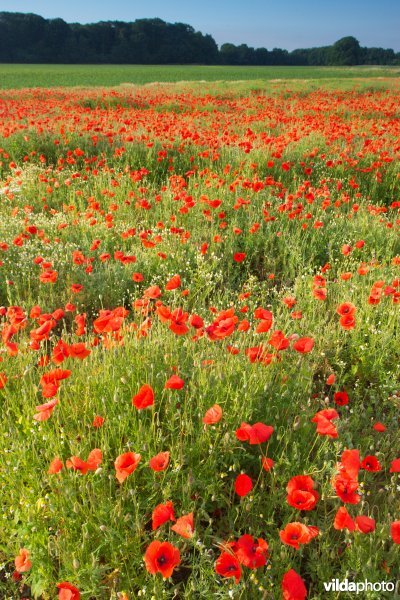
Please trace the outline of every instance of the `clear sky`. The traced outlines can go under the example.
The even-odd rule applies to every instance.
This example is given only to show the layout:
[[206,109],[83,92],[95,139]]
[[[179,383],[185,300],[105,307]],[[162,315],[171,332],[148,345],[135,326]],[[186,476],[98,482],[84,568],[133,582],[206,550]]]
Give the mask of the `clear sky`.
[[35,13],[47,18],[62,17],[65,21],[85,23],[109,20],[133,21],[138,18],[149,18],[158,17],[166,21],[187,23],[203,33],[210,33],[219,45],[225,42],[242,43],[257,47],[294,49],[332,44],[342,37],[351,35],[357,38],[362,46],[376,46],[400,51],[400,0],[140,0],[63,0],[0,0],[0,11]]

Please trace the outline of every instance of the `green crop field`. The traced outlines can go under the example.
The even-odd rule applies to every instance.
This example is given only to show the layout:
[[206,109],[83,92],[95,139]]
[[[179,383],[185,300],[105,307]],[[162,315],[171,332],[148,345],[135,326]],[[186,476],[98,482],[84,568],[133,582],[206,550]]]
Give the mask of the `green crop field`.
[[114,86],[126,83],[141,85],[154,82],[203,81],[222,81],[293,79],[331,80],[359,78],[363,79],[374,78],[391,78],[400,76],[400,67],[316,67],[254,66],[203,66],[181,65],[176,66],[144,65],[61,65],[1,64],[0,69],[0,88],[50,87],[65,86]]

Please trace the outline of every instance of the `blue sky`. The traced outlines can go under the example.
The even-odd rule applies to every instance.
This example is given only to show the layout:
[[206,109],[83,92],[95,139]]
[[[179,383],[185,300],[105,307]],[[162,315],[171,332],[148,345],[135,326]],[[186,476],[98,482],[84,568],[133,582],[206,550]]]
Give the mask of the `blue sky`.
[[347,35],[354,35],[363,46],[379,46],[400,51],[400,0],[196,0],[147,0],[143,1],[127,0],[70,0],[66,1],[48,0],[0,0],[0,11],[31,12],[50,18],[60,17],[69,22],[94,22],[102,20],[119,20],[130,21],[140,18],[159,17],[166,21],[187,23],[204,33],[210,33],[219,45],[225,42],[246,43],[250,46],[271,48],[278,47],[290,50],[295,48],[328,45]]

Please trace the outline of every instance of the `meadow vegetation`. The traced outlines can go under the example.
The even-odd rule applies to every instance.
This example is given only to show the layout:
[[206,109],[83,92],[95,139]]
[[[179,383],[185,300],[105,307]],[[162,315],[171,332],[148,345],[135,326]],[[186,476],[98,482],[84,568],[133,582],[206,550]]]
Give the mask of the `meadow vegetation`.
[[[2,524],[0,535],[0,598],[118,600],[138,598],[286,598],[323,598],[323,583],[335,579],[397,581],[400,536],[399,481],[400,236],[399,143],[399,79],[364,79],[326,85],[261,80],[280,78],[291,69],[207,67],[208,77],[242,79],[257,71],[258,82],[134,86],[77,89],[49,88],[51,84],[81,85],[86,67],[55,67],[52,82],[47,67],[21,67],[12,72],[2,65],[2,85],[33,88],[3,90],[0,101],[0,310],[2,342],[0,359]],[[91,84],[106,85],[154,77],[148,67],[120,67],[112,80],[110,67],[96,67]],[[169,78],[189,79],[202,68],[168,68]],[[334,68],[315,71],[315,77],[337,76]],[[394,597],[373,591],[366,598]],[[296,69],[300,80],[307,69]]]

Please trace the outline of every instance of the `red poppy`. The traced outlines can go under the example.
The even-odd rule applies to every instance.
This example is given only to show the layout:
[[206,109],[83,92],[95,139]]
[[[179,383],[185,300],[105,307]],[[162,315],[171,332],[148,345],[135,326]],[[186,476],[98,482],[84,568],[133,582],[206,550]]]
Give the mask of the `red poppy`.
[[319,532],[318,528],[314,527],[310,527],[301,523],[297,522],[293,522],[287,524],[284,529],[279,532],[280,540],[285,544],[294,547],[297,551],[301,545],[309,543],[313,538],[317,536]]
[[350,330],[355,328],[356,323],[354,315],[350,314],[351,315],[345,315],[340,318],[339,322],[342,328],[346,330]]
[[176,289],[181,286],[181,279],[179,275],[174,275],[167,283],[165,287],[165,288],[167,291],[171,291]]
[[386,426],[380,422],[378,422],[373,425],[373,429],[378,432],[385,432],[386,430]]
[[168,501],[164,504],[160,504],[156,506],[152,513],[152,530],[156,529],[166,522],[170,520],[175,521],[174,509],[172,501]]
[[339,406],[341,406],[348,405],[349,401],[349,397],[347,393],[344,391],[339,391],[334,393],[334,402]]
[[75,358],[82,360],[91,354],[91,350],[87,349],[84,343],[76,343],[71,345],[70,345],[68,350],[69,354],[70,357]]
[[62,582],[57,584],[58,591],[58,600],[80,600],[80,593],[78,588],[67,582]]
[[144,384],[139,390],[139,391],[132,399],[132,403],[138,410],[142,410],[154,404],[154,392],[152,387],[148,384]]
[[310,352],[313,348],[314,344],[314,339],[309,337],[305,337],[303,338],[299,338],[293,345],[293,349],[302,354]]
[[215,566],[215,572],[225,578],[234,577],[236,584],[239,583],[242,573],[239,561],[236,555],[232,552],[223,551],[216,561]]
[[144,558],[146,569],[151,574],[161,573],[164,579],[169,578],[172,574],[176,566],[180,565],[180,553],[178,549],[168,542],[161,542],[156,540],[149,545],[145,553]]
[[83,461],[82,459],[77,456],[73,456],[68,460],[66,462],[66,467],[78,471],[83,475],[90,471],[96,471],[100,465],[102,461],[102,454],[101,450],[96,448],[90,452],[87,461]]
[[263,567],[266,563],[268,556],[268,543],[261,538],[257,539],[250,535],[246,534],[239,538],[235,545],[235,553],[240,563],[249,568],[252,569]]
[[104,417],[98,415],[94,417],[92,424],[93,427],[98,428],[102,427],[102,426],[104,423]]
[[317,423],[317,433],[321,435],[326,435],[334,439],[338,437],[338,434],[335,425],[333,425],[331,421],[335,419],[339,418],[339,414],[333,409],[323,409],[315,414],[311,421]]
[[136,282],[140,282],[143,281],[144,278],[142,274],[138,272],[136,272],[132,274],[132,280]]
[[19,573],[23,573],[28,571],[32,568],[32,564],[30,560],[30,551],[25,548],[23,548],[19,550],[19,554],[16,557],[14,562],[16,571]]
[[357,480],[360,467],[360,457],[359,450],[355,449],[343,451],[339,465],[341,471],[345,471],[351,479]]
[[114,465],[116,470],[116,477],[120,484],[132,473],[134,472],[138,465],[141,459],[141,455],[136,453],[131,452],[127,452],[118,456],[115,461]]
[[268,441],[274,431],[273,427],[266,425],[262,423],[256,423],[252,425],[242,422],[240,428],[236,430],[236,437],[241,441],[248,441],[251,445],[260,444]]
[[358,481],[353,478],[346,471],[342,471],[334,478],[333,483],[336,493],[341,500],[345,503],[353,504],[357,504],[360,502],[361,498],[356,492],[359,486]]
[[261,460],[263,469],[268,472],[269,471],[272,469],[275,463],[272,459],[267,457],[263,456]]
[[143,297],[146,298],[151,299],[155,299],[161,296],[161,289],[157,286],[156,285],[150,287],[143,292]]
[[49,402],[35,407],[38,412],[32,417],[37,421],[44,421],[50,418],[55,406],[58,404],[59,400],[55,398]]
[[345,302],[338,306],[335,312],[341,316],[343,316],[354,315],[357,309],[356,309],[355,305],[350,302]]
[[173,531],[182,537],[189,539],[193,537],[194,533],[194,517],[193,512],[186,515],[179,517],[176,522],[171,528],[172,532]]
[[356,526],[353,520],[345,507],[340,507],[337,512],[335,516],[334,523],[334,529],[341,530],[346,529],[349,531],[354,531]]
[[390,531],[393,542],[397,544],[400,544],[400,521],[396,521],[391,524]]
[[149,464],[150,468],[154,471],[159,472],[165,470],[168,466],[170,458],[170,454],[169,451],[161,452],[155,456],[150,459]]
[[218,404],[214,404],[212,407],[207,410],[202,420],[203,423],[207,425],[215,424],[219,422],[221,420],[222,416],[222,409]]
[[336,378],[334,374],[330,374],[332,375],[329,375],[326,381],[326,385],[330,385],[329,386],[334,384]]
[[244,261],[246,257],[246,253],[244,253],[238,252],[234,254],[233,258],[235,262],[239,263]]
[[49,474],[56,474],[62,470],[63,466],[61,459],[57,456],[51,462],[49,466],[48,473]]
[[180,377],[176,375],[172,375],[167,381],[164,386],[164,389],[168,389],[179,390],[183,388],[184,386],[184,380],[180,378]]
[[304,600],[307,596],[307,590],[304,583],[303,579],[297,574],[297,572],[292,569],[285,573],[283,577],[281,586],[284,600]]
[[392,473],[399,473],[400,471],[400,458],[396,458],[398,459],[393,460],[391,464],[390,471]]
[[375,520],[367,516],[357,516],[355,519],[355,530],[360,532],[364,534],[372,533],[375,529]]
[[376,456],[371,455],[367,455],[362,461],[361,464],[361,468],[365,470],[373,472],[377,472],[381,471],[382,468]]
[[308,511],[314,509],[319,499],[319,494],[314,488],[315,482],[310,476],[302,475],[298,475],[290,479],[286,488],[287,494],[287,501],[289,505],[300,510],[304,510]]
[[0,373],[0,389],[4,388],[5,385],[7,381],[7,378],[5,374],[4,373]]
[[235,481],[235,491],[238,496],[243,497],[250,493],[253,487],[253,484],[251,479],[248,475],[244,474],[239,474],[241,475],[238,475]]

